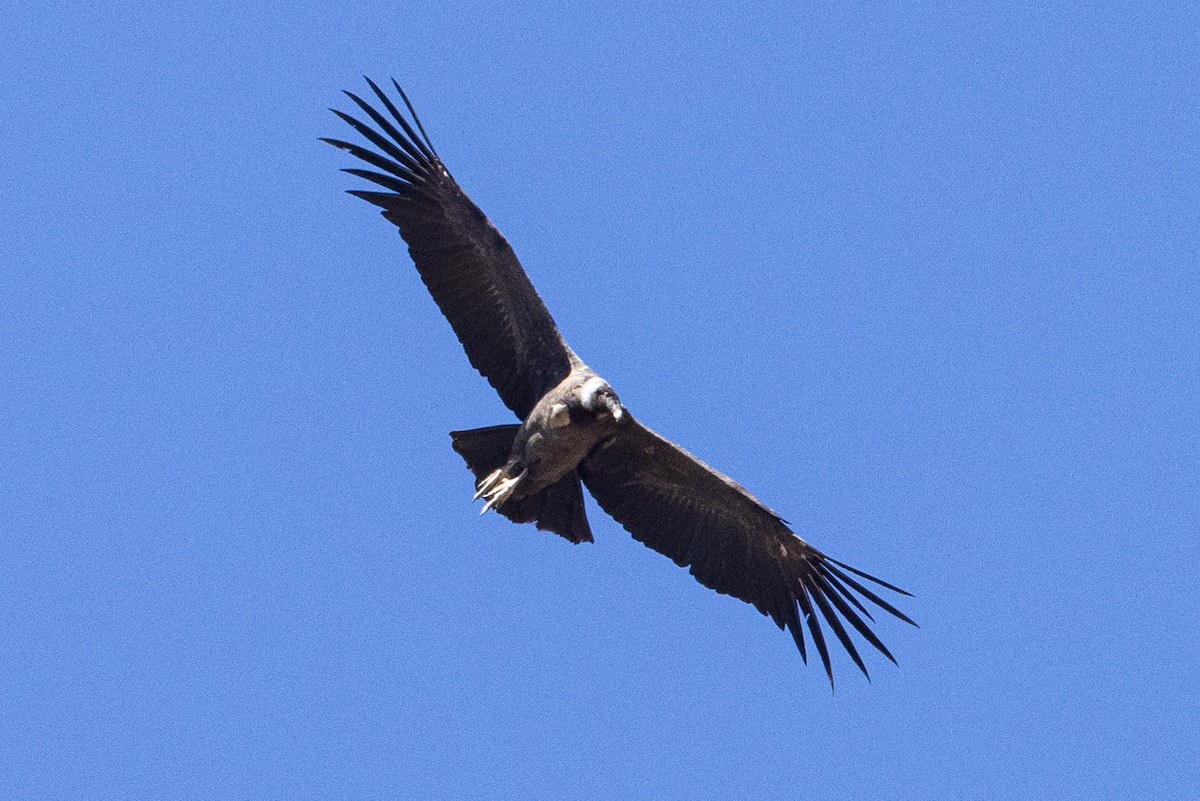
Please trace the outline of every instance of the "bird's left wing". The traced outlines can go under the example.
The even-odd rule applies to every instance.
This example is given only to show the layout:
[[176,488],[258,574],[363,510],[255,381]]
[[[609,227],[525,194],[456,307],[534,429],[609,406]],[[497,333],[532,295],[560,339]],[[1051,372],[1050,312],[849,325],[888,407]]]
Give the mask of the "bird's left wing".
[[351,92],[345,93],[373,123],[368,124],[340,111],[333,111],[365,138],[376,150],[332,138],[323,140],[356,156],[376,170],[346,169],[350,173],[374,183],[386,191],[350,191],[383,209],[383,216],[400,229],[420,276],[457,335],[472,365],[491,382],[505,404],[524,420],[540,398],[570,373],[574,357],[507,241],[453,179],[438,156],[402,90],[395,86],[412,118],[411,123],[375,84],[367,81],[390,117]]
[[821,622],[822,618],[861,671],[868,672],[846,627],[846,623],[891,661],[895,660],[867,623],[874,621],[864,601],[909,623],[915,623],[865,585],[864,580],[907,596],[905,591],[830,558],[796,536],[778,516],[738,484],[703,463],[678,446],[647,429],[627,414],[614,436],[602,442],[580,465],[581,478],[602,509],[628,530],[639,541],[687,568],[702,585],[749,603],[790,632],[806,662],[805,625],[832,685],[833,679],[830,656]]

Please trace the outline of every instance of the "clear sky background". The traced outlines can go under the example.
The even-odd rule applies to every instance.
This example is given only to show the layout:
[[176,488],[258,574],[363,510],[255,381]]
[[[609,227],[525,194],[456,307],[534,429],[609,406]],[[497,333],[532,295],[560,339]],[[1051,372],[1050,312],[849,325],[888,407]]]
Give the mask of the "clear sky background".
[[[1200,781],[1197,566],[1200,561],[1200,16],[1194,3],[976,7],[765,4],[268,3],[100,3],[8,5],[0,22],[0,187],[0,797],[52,799],[952,798],[1187,799]],[[753,608],[710,592],[590,506],[597,542],[583,547],[476,511],[469,474],[449,446],[448,430],[509,422],[512,416],[470,365],[419,280],[394,229],[347,190],[354,160],[316,140],[353,135],[326,107],[349,108],[339,89],[366,90],[361,74],[402,82],[451,171],[510,240],[568,339],[644,422],[746,485],[822,550],[913,591],[903,606],[923,627],[880,621],[899,668],[874,655],[870,684],[838,653],[836,690]]]

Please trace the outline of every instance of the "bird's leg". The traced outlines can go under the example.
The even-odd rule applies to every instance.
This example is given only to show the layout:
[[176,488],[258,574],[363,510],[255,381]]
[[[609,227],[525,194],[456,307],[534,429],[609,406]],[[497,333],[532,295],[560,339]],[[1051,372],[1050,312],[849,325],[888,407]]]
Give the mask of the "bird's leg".
[[492,508],[497,506],[511,496],[517,485],[527,472],[523,471],[518,476],[504,479],[496,482],[497,474],[488,476],[489,485],[482,493],[482,497],[486,498],[486,502],[480,513],[482,515]]

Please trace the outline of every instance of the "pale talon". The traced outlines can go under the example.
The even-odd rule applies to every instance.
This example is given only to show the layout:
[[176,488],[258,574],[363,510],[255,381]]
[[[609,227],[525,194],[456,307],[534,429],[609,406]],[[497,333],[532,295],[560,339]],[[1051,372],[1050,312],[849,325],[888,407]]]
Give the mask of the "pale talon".
[[514,478],[507,478],[497,483],[495,479],[499,477],[500,470],[485,479],[486,486],[482,487],[476,497],[486,497],[486,502],[480,513],[481,515],[503,502],[512,494],[516,486],[524,476],[524,472]]
[[479,484],[477,490],[472,499],[472,502],[477,501],[499,478],[502,473],[502,469],[497,469],[482,480]]

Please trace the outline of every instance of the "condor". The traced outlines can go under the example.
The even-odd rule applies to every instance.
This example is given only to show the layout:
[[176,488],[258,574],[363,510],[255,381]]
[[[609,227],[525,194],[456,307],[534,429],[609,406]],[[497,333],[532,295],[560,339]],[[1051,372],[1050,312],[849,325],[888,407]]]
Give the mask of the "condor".
[[382,215],[399,229],[420,276],[460,340],[472,365],[487,379],[521,423],[451,433],[452,444],[476,477],[475,499],[516,523],[530,522],[576,543],[593,540],[580,487],[585,485],[600,507],[644,544],[684,567],[704,586],[745,601],[789,631],[807,663],[806,629],[832,685],[833,671],[822,619],[860,670],[869,676],[848,627],[894,663],[895,659],[868,624],[875,622],[867,604],[916,625],[867,584],[905,595],[905,591],[823,554],[791,531],[784,520],[738,484],[639,423],[623,406],[614,390],[570,349],[505,238],[461,189],[441,161],[405,93],[392,81],[407,110],[407,117],[375,83],[367,80],[382,110],[352,93],[345,93],[373,124],[334,111],[374,148],[325,138],[373,168],[345,170],[379,188],[349,192],[383,209]]

